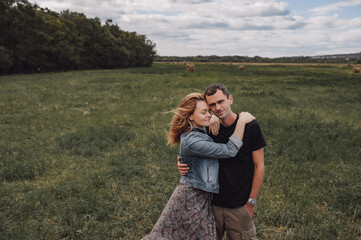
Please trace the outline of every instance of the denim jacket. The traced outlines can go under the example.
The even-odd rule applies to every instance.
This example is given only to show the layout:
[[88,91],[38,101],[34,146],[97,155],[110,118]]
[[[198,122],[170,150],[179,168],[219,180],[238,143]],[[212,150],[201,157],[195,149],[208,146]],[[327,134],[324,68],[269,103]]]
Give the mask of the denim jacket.
[[206,134],[206,129],[194,128],[189,132],[182,134],[180,138],[180,152],[181,162],[187,164],[189,168],[187,175],[182,176],[180,182],[192,187],[200,189],[207,192],[218,193],[219,189],[218,176],[219,165],[218,158],[229,158],[235,156],[243,144],[243,142],[233,133],[226,144],[213,142],[212,138]]

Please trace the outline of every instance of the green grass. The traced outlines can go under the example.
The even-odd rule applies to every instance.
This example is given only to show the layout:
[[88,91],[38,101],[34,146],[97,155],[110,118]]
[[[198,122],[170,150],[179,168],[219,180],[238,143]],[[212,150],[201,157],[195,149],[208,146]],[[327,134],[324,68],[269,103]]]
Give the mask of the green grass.
[[257,116],[268,145],[265,152],[266,175],[258,203],[256,225],[259,239],[361,239],[361,233],[361,74],[352,74],[352,67],[316,66],[248,66],[246,71],[238,72],[237,66],[197,65],[194,73],[186,73],[184,65],[155,64],[150,68],[2,76],[0,82],[0,239],[139,239],[150,232],[180,178],[176,168],[177,147],[167,147],[165,133],[172,116],[169,112],[174,109],[183,97],[190,92],[202,92],[208,84],[219,81],[228,87],[235,99],[232,108],[235,112],[248,111]]

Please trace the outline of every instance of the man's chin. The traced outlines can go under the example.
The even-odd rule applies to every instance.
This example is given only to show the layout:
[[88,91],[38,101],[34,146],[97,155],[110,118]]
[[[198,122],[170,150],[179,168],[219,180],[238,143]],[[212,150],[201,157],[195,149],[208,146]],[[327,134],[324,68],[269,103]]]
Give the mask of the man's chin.
[[225,114],[223,113],[219,114],[214,114],[220,119],[221,119],[225,118]]

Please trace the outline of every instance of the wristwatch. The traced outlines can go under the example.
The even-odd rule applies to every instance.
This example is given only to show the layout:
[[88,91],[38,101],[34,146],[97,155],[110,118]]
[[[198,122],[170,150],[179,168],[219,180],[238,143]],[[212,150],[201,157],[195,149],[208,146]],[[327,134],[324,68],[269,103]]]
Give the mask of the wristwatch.
[[255,206],[257,201],[255,200],[257,199],[249,198],[248,201],[252,206]]

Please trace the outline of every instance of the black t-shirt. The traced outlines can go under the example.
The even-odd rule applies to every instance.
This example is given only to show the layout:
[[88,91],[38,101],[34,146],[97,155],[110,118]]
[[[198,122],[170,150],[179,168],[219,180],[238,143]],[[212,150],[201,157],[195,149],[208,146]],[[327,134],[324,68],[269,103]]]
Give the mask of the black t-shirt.
[[[263,136],[258,122],[255,120],[245,125],[245,128],[243,140],[243,145],[235,157],[223,159],[219,159],[219,178],[220,190],[219,194],[214,194],[212,204],[223,207],[233,208],[240,207],[246,204],[249,198],[253,180],[254,170],[254,166],[252,152],[260,149],[266,146],[266,143]],[[233,134],[239,117],[238,114],[236,121],[231,126],[225,127],[221,125],[218,136],[210,135],[215,143],[226,143],[229,141],[229,137]]]

